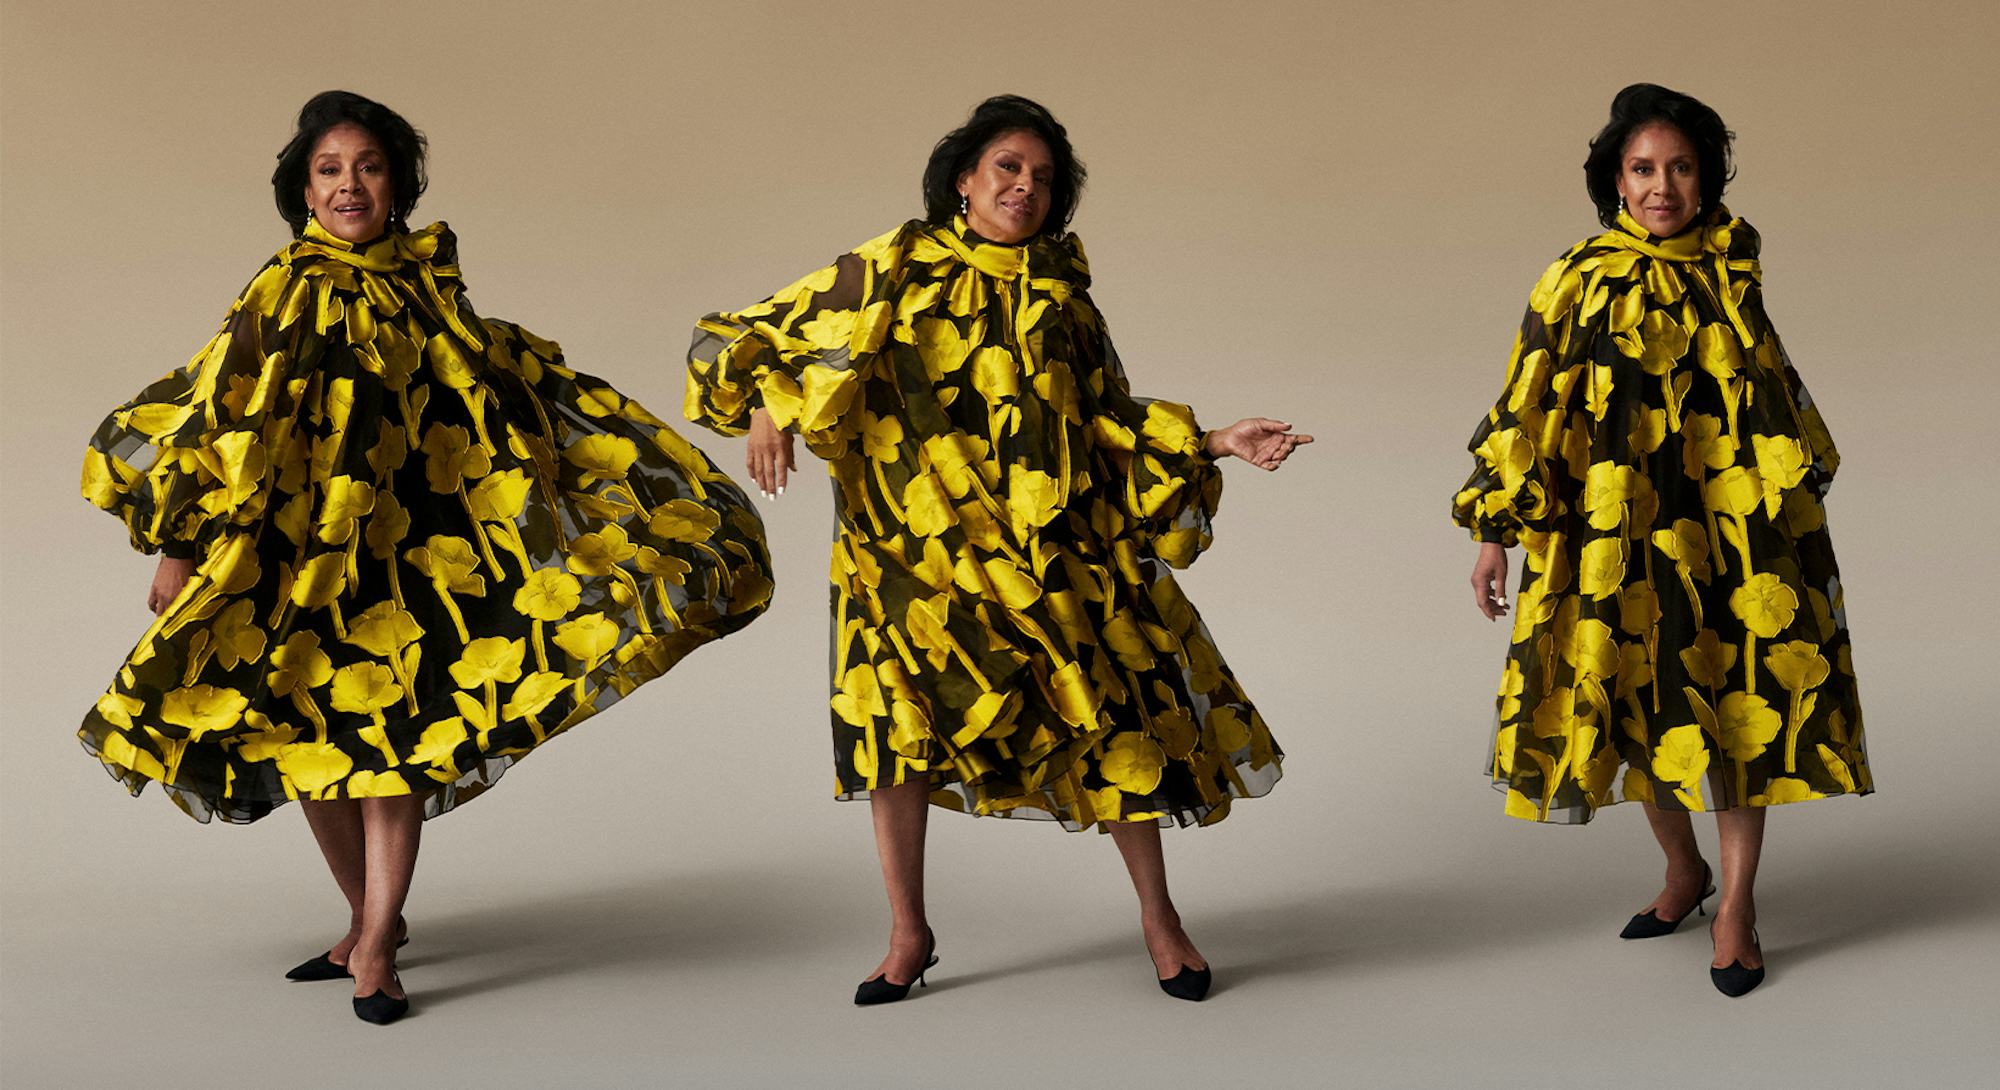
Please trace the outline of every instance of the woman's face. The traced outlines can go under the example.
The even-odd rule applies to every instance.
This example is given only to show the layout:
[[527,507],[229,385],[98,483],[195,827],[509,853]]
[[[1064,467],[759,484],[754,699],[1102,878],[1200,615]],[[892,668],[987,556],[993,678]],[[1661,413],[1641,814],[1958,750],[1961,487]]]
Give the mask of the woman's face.
[[1669,236],[1679,233],[1698,212],[1700,186],[1699,163],[1696,149],[1679,128],[1659,121],[1639,129],[1626,141],[1616,186],[1632,219],[1655,236]]
[[1005,244],[1017,244],[1038,233],[1049,212],[1055,168],[1053,156],[1045,142],[1030,131],[1018,130],[1001,134],[984,148],[975,167],[958,178],[957,190],[966,200],[966,220],[973,231],[985,238]]
[[383,234],[392,208],[393,190],[388,171],[388,158],[377,140],[366,128],[344,122],[326,131],[314,148],[309,158],[305,202],[322,229],[352,244],[370,241]]

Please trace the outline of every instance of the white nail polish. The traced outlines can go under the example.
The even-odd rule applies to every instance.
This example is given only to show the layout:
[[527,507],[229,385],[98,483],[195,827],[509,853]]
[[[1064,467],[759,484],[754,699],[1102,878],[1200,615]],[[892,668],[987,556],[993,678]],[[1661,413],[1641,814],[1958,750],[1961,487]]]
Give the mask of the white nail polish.
[[784,486],[780,486],[777,490],[777,495],[781,496],[784,494],[785,488]]

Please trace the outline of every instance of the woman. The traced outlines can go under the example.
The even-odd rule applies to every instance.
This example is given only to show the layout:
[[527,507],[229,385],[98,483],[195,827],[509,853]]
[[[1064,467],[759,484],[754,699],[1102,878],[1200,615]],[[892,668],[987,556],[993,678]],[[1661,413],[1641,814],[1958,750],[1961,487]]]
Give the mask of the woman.
[[297,798],[351,912],[344,938],[288,975],[294,980],[353,979],[356,1015],[386,1024],[409,1008],[393,964],[422,821],[478,796],[517,759],[666,670],[692,649],[744,626],[766,607],[771,583],[760,521],[737,486],[658,419],[596,378],[567,369],[556,345],[510,323],[481,319],[464,299],[453,234],[442,223],[411,231],[406,219],[424,188],[425,141],[400,115],[363,97],[334,90],[308,101],[272,178],[278,208],[297,236],[256,274],[206,348],[109,417],[93,438],[82,477],[86,498],[123,518],[138,550],[162,554],[148,600],[158,617],[82,726],[82,741],[135,795],[152,780],[195,819],[250,822]]
[[1839,461],[1832,440],[1762,308],[1757,232],[1722,206],[1733,137],[1714,110],[1679,92],[1641,83],[1620,91],[1585,163],[1588,190],[1608,231],[1576,245],[1545,272],[1533,291],[1501,398],[1470,441],[1477,466],[1454,502],[1454,518],[1481,542],[1472,577],[1477,607],[1491,620],[1505,615],[1506,547],[1521,543],[1528,555],[1502,684],[1491,772],[1514,817],[1581,824],[1611,802],[1639,799],[1668,861],[1665,889],[1624,930],[1625,939],[1669,934],[1714,892],[1688,814],[1715,810],[1721,842],[1722,897],[1713,927],[1712,981],[1725,995],[1742,996],[1764,977],[1753,896],[1767,806],[1871,790],[1839,578],[1821,504]]
[[838,798],[870,800],[892,915],[890,952],[855,997],[862,1004],[900,1000],[936,959],[921,892],[926,802],[972,814],[1052,818],[1073,829],[1109,828],[1139,893],[1146,940],[1163,988],[1182,999],[1202,999],[1210,976],[1167,895],[1158,827],[1221,821],[1234,798],[1264,794],[1278,777],[1281,753],[1170,574],[1205,548],[1222,481],[1215,460],[1232,455],[1273,470],[1307,437],[1260,418],[1204,434],[1186,407],[1134,398],[1088,293],[1089,277],[1080,242],[1064,233],[1085,177],[1060,124],[1035,102],[1004,95],[986,101],[933,151],[923,181],[927,217],[896,228],[757,305],[700,321],[689,356],[688,418],[727,434],[749,433],[749,471],[768,495],[783,491],[792,463],[793,432],[830,465],[838,522],[833,569],[833,729]]

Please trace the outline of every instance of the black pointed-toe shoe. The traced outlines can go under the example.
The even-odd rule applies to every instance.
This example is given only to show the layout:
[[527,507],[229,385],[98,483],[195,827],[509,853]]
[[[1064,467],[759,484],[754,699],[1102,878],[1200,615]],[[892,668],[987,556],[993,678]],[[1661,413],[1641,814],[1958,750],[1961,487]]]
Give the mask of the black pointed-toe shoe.
[[[1716,989],[1726,996],[1733,998],[1741,997],[1756,988],[1765,978],[1765,968],[1761,966],[1754,968],[1746,968],[1739,959],[1722,968],[1710,967],[1711,978]],[[1753,927],[1753,942],[1761,955],[1761,938]]]
[[[1628,940],[1659,937],[1674,933],[1685,920],[1688,913],[1684,911],[1680,916],[1672,920],[1664,920],[1658,915],[1657,910],[1650,909],[1632,917],[1620,934],[1620,938]],[[1703,861],[1702,891],[1692,909],[1705,916],[1705,900],[1716,893],[1716,889],[1712,882],[1712,873],[1708,864]]]
[[913,985],[927,987],[925,973],[940,962],[935,953],[935,937],[933,933],[928,940],[923,962],[914,981],[900,984],[889,981],[884,973],[864,981],[857,988],[854,999],[856,1005],[876,1005],[900,1001],[908,996]]
[[[296,966],[285,974],[287,979],[297,982],[310,982],[351,978],[347,966],[330,961],[330,950]],[[406,934],[397,944],[398,949],[408,944],[407,924],[398,920]]]
[[1208,993],[1212,982],[1212,975],[1209,968],[1196,969],[1184,965],[1173,978],[1161,979],[1157,982],[1164,993],[1175,998],[1196,1002],[1202,1001]]
[[367,996],[354,997],[352,1001],[354,1012],[357,1018],[376,1025],[387,1025],[399,1020],[407,1014],[410,1008],[409,999],[389,996],[382,988]]
[[[330,961],[330,950],[292,968],[285,974],[287,979],[297,982],[308,982],[352,978],[347,966]],[[406,945],[409,941],[406,937],[397,944],[399,948]]]

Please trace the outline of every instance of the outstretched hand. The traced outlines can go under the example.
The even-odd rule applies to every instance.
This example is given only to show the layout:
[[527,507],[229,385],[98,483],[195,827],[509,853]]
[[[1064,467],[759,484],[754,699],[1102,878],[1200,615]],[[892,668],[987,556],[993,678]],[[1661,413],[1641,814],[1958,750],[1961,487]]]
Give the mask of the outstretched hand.
[[1504,546],[1494,542],[1481,543],[1471,577],[1477,609],[1490,621],[1505,616],[1509,608],[1506,596],[1508,560]]
[[197,568],[194,559],[175,558],[161,555],[147,597],[147,608],[156,615],[162,613],[178,596]]
[[1246,418],[1224,428],[1208,432],[1204,448],[1212,458],[1234,456],[1269,472],[1278,469],[1297,447],[1314,442],[1312,435],[1292,433],[1290,424],[1266,418]]
[[767,500],[782,494],[790,473],[795,467],[793,434],[776,427],[766,410],[759,408],[751,413],[746,455],[747,471]]

